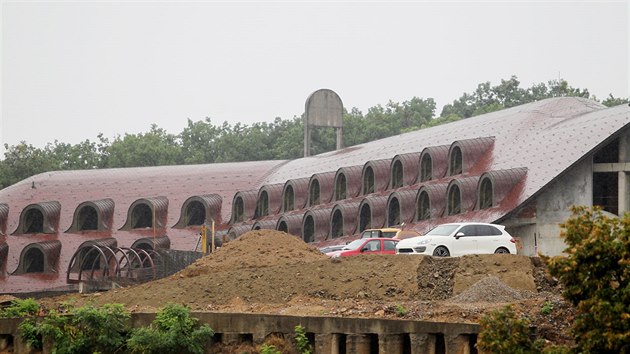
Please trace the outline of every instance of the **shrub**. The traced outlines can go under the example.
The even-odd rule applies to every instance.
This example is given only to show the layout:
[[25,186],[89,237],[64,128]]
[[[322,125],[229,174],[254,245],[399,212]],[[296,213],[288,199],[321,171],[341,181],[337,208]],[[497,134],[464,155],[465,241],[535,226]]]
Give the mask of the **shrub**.
[[546,301],[542,307],[541,308],[540,313],[543,315],[550,315],[553,310],[553,303],[550,301]]
[[402,317],[406,315],[408,312],[408,311],[403,305],[399,304],[398,303],[395,307],[395,312],[398,317]]
[[52,351],[57,354],[74,353],[93,353],[97,352],[106,353],[117,352],[124,349],[128,330],[127,322],[130,317],[129,313],[125,310],[122,304],[106,304],[101,307],[87,306],[77,308],[71,311],[69,315],[63,315],[53,309],[36,327],[43,339],[52,341]]
[[300,354],[311,354],[313,350],[311,345],[306,335],[305,329],[302,325],[298,325],[294,327],[295,334],[294,338],[296,342],[297,349]]
[[630,213],[626,213],[621,219],[605,217],[599,208],[573,207],[572,211],[573,215],[562,225],[564,229],[562,234],[568,247],[564,251],[566,255],[550,258],[544,257],[551,274],[557,277],[564,286],[563,296],[576,306],[578,312],[572,329],[579,352],[605,353],[630,353]]
[[518,354],[539,353],[541,349],[541,342],[534,342],[530,337],[530,330],[529,321],[524,318],[518,318],[510,305],[494,311],[480,319],[481,329],[479,335],[477,344],[480,350],[485,353],[508,354]]
[[280,350],[279,352],[274,345],[262,344],[260,348],[260,354],[280,354]]
[[182,305],[169,303],[158,312],[150,327],[146,328],[141,328],[133,331],[127,343],[128,348],[134,353],[204,353],[206,341],[210,339],[214,333],[208,325],[198,325],[198,319],[190,317],[190,309]]
[[25,299],[19,299],[13,300],[9,306],[1,310],[0,311],[0,318],[18,318],[23,317],[34,316],[38,314],[40,310],[40,305],[35,299],[31,298]]

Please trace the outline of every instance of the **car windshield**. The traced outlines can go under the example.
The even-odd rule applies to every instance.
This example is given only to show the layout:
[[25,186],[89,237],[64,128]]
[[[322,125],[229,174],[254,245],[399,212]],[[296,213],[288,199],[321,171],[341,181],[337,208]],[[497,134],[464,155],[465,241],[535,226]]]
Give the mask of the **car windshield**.
[[457,229],[460,225],[439,225],[431,230],[425,235],[427,236],[447,236]]
[[365,241],[361,239],[357,239],[359,240],[355,240],[343,247],[343,250],[355,250],[362,246]]

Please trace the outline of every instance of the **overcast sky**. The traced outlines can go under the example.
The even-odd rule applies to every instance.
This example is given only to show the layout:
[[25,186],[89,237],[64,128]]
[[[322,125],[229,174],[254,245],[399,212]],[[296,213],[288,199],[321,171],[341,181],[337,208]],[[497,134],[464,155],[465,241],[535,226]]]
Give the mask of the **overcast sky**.
[[2,1],[2,6],[2,33],[1,142],[14,145],[23,140],[40,148],[55,140],[74,144],[86,139],[94,141],[99,132],[112,139],[116,134],[147,132],[152,122],[174,134],[180,133],[190,119],[195,121],[210,117],[215,124],[272,121],[276,117],[287,119],[303,114],[306,97],[319,88],[330,88],[339,94],[347,110],[355,106],[365,113],[368,108],[391,100],[401,102],[416,97],[436,99],[438,115],[443,106],[487,80],[493,84],[517,74],[522,87],[563,77],[574,87],[585,88],[602,100],[611,93],[617,97],[628,97],[628,1],[447,2],[406,1],[402,2],[218,2],[210,1],[180,2],[158,1],[118,2]]

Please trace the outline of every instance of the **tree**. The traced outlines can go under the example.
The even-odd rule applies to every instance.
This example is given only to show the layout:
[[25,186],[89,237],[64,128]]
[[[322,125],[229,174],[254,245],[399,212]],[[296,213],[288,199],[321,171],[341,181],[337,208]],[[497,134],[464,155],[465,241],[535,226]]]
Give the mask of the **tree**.
[[626,213],[621,219],[613,218],[603,215],[600,208],[572,207],[572,216],[562,225],[563,229],[562,235],[567,245],[564,252],[567,256],[559,256],[545,259],[551,273],[558,278],[565,288],[563,296],[577,307],[578,314],[572,329],[579,352],[592,353],[630,353],[630,213]]
[[181,148],[174,135],[166,133],[166,131],[152,124],[149,132],[136,134],[127,134],[123,137],[118,136],[106,149],[108,162],[108,167],[135,167],[150,166],[173,165],[181,163]]
[[221,129],[213,125],[210,118],[205,118],[205,120],[194,122],[188,119],[187,123],[187,127],[179,134],[182,144],[183,163],[187,164],[192,164],[211,163],[215,162],[217,155],[217,141],[220,137]]
[[611,94],[609,94],[609,98],[608,96],[603,102],[602,100],[602,104],[608,107],[611,107],[623,104],[628,104],[628,102],[629,102],[627,98],[617,98],[615,97]]

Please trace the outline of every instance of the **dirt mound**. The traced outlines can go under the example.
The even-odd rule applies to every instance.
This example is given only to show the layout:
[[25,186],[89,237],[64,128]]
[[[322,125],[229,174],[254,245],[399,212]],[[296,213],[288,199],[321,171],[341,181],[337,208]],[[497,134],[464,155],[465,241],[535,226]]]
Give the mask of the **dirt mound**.
[[[169,277],[144,284],[94,294],[74,295],[50,300],[48,306],[55,307],[60,301],[71,302],[76,306],[90,304],[123,303],[133,312],[154,311],[169,302],[181,303],[196,311],[201,311],[287,314],[297,316],[324,316],[400,318],[400,307],[407,310],[403,318],[432,321],[466,322],[475,323],[486,312],[501,306],[503,302],[511,302],[530,312],[529,317],[538,319],[538,325],[549,322],[549,331],[559,328],[568,329],[571,307],[565,304],[550,284],[540,282],[551,280],[541,263],[527,257],[511,255],[478,255],[442,258],[426,256],[364,255],[331,259],[294,236],[271,230],[260,230],[250,232],[226,244],[213,254],[203,257],[187,268]],[[539,317],[540,308],[551,300],[562,316]],[[549,338],[559,333],[549,333]]]
[[246,233],[234,240],[229,242],[214,253],[201,258],[181,272],[185,277],[190,277],[228,269],[239,269],[258,268],[292,264],[305,263],[328,259],[326,255],[322,254],[318,249],[305,243],[300,239],[284,232],[272,230],[254,230]]
[[481,279],[471,286],[467,288],[458,295],[451,298],[451,301],[464,303],[467,302],[510,302],[518,300],[522,300],[530,297],[529,293],[519,291],[508,286],[498,278],[494,276],[488,276]]

